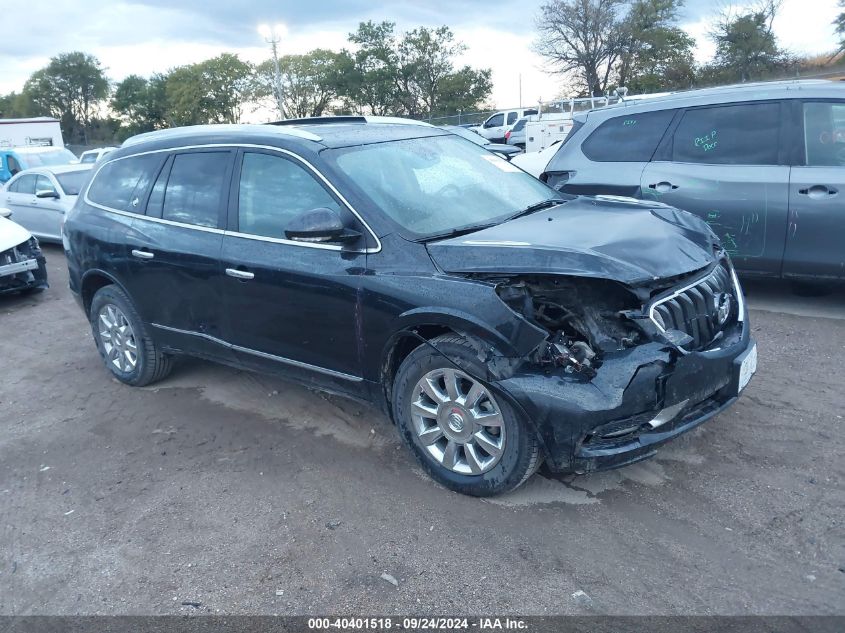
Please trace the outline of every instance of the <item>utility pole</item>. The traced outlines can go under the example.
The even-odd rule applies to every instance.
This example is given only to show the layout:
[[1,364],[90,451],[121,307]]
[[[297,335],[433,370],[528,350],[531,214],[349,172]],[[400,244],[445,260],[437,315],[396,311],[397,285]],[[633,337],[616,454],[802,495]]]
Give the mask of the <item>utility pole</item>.
[[278,45],[287,30],[284,24],[278,24],[273,27],[263,24],[258,27],[258,32],[271,47],[272,55],[274,66],[274,94],[280,117],[283,119],[287,118],[284,106],[280,66],[278,52]]
[[520,72],[519,74],[519,107],[521,110],[522,106],[522,76]]

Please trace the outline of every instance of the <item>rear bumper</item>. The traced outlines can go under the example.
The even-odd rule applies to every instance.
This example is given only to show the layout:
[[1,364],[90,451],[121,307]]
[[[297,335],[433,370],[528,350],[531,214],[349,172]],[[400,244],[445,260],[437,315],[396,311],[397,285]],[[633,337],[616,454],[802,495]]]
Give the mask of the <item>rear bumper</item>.
[[717,349],[681,354],[658,343],[650,343],[607,357],[592,381],[558,371],[547,375],[527,374],[517,375],[498,383],[509,398],[534,425],[543,442],[549,467],[554,471],[583,473],[619,467],[651,457],[659,446],[705,422],[734,403],[740,392],[740,369],[743,359],[756,350],[754,340],[750,337],[747,316],[731,342]]

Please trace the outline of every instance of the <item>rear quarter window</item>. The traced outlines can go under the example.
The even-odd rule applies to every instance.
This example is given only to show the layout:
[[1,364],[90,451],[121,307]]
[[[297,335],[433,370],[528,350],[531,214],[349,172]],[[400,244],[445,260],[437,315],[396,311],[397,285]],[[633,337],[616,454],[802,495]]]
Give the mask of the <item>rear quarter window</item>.
[[648,162],[651,158],[675,114],[675,110],[662,110],[658,111],[626,114],[606,120],[595,129],[582,144],[582,152],[591,160],[601,162]]
[[96,174],[87,193],[88,201],[113,209],[123,211],[138,212],[139,206],[163,159],[163,154],[155,153],[119,159],[105,164]]

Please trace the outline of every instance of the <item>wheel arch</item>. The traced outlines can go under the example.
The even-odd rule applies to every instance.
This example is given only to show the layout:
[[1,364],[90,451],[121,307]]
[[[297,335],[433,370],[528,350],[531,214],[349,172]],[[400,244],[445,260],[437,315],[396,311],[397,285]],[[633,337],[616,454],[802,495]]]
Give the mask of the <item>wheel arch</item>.
[[447,309],[436,310],[424,309],[415,309],[402,314],[396,329],[388,339],[382,351],[379,369],[379,378],[382,388],[385,410],[391,411],[391,397],[393,381],[400,365],[414,350],[443,334],[456,334],[466,339],[478,349],[479,357],[496,356],[511,358],[524,356],[510,341],[494,328],[480,321],[468,313]]
[[93,298],[97,291],[106,286],[111,285],[116,285],[128,296],[125,287],[111,274],[99,269],[92,269],[85,272],[82,277],[80,284],[80,294],[85,314],[90,318],[90,309]]

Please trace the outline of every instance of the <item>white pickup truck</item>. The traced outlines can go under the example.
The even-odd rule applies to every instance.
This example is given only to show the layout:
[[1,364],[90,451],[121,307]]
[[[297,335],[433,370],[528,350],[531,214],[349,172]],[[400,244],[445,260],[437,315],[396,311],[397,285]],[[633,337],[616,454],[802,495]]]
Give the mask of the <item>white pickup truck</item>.
[[537,108],[520,108],[518,109],[505,110],[494,113],[490,116],[480,125],[471,129],[486,138],[495,143],[506,143],[506,133],[511,130],[519,119],[526,116],[538,113]]

